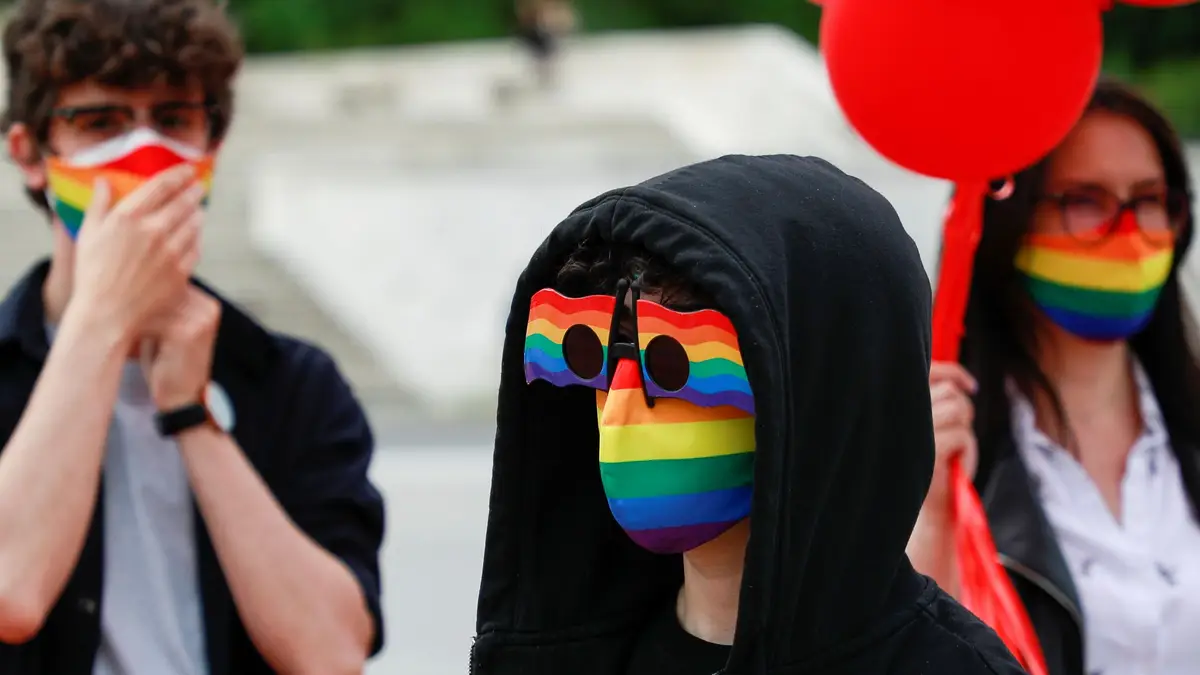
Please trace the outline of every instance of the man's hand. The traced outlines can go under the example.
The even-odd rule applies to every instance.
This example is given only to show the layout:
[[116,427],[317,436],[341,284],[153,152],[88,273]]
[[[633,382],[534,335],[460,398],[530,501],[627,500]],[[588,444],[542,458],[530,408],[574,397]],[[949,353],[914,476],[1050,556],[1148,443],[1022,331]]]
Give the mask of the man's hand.
[[75,247],[74,260],[55,259],[73,272],[71,296],[60,320],[54,343],[19,422],[0,455],[0,643],[23,643],[38,634],[76,566],[94,515],[105,443],[112,418],[122,368],[145,319],[165,309],[170,300],[182,296],[197,255],[202,190],[195,182],[194,170],[185,166],[159,174],[111,209],[109,186],[98,183]]
[[141,360],[152,396],[159,410],[168,411],[199,402],[210,377],[214,344],[221,315],[221,307],[219,302],[194,286],[189,286],[177,306],[152,320],[147,326],[141,348]]
[[110,186],[98,180],[76,246],[72,299],[68,304],[68,315],[86,315],[114,328],[122,341],[133,341],[148,318],[167,309],[169,300],[183,293],[199,255],[198,241],[203,214],[200,204],[205,190],[195,179],[194,169],[188,165],[181,165],[158,174],[112,208]]

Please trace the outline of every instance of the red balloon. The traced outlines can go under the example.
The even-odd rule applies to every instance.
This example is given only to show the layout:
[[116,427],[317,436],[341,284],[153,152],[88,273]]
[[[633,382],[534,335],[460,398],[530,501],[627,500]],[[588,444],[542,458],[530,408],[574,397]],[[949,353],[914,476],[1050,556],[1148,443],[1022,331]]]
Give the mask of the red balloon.
[[953,180],[984,180],[1013,173],[1039,160],[1064,138],[1083,112],[1100,72],[1102,49],[1101,11],[1096,0],[839,0],[825,3],[820,30],[821,45],[835,96],[851,124],[878,152],[906,168],[930,176]]

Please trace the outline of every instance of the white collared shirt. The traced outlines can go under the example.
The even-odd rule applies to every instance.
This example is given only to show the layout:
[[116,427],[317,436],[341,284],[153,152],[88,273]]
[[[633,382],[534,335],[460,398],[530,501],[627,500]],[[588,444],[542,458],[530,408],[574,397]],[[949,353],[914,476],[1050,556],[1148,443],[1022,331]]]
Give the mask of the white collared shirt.
[[1053,528],[1079,594],[1084,623],[1085,672],[1089,675],[1194,675],[1200,672],[1200,526],[1194,517],[1154,392],[1139,363],[1134,363],[1144,429],[1130,451],[1121,485],[1122,516],[1119,523],[1084,468],[1072,455],[1037,429],[1034,410],[1028,401],[1010,386],[1014,436],[1018,452],[1033,481],[1035,492]]

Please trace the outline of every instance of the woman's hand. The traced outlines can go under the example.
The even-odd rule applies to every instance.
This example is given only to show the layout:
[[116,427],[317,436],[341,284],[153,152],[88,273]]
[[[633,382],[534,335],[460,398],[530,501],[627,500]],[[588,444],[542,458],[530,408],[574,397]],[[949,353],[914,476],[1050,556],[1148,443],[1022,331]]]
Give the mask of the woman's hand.
[[973,429],[974,407],[970,397],[977,389],[976,380],[958,363],[932,363],[930,374],[930,391],[935,439],[935,467],[930,487],[908,543],[907,552],[916,570],[933,578],[944,590],[957,597],[960,587],[955,558],[955,543],[951,517],[953,512],[950,462],[958,456],[968,476],[974,476],[978,460],[978,448]]
[[970,397],[977,389],[976,381],[960,364],[949,362],[934,362],[930,372],[930,389],[936,456],[933,478],[922,509],[922,516],[948,517],[951,512],[952,487],[950,483],[950,465],[952,458],[961,457],[963,469],[970,478],[974,476],[978,460],[978,448],[973,428],[974,406]]

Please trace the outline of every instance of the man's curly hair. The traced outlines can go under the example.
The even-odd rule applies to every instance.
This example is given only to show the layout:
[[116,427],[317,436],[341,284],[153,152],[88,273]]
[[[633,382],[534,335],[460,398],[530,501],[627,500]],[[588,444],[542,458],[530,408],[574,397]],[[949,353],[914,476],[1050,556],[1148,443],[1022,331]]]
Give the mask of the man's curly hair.
[[[223,5],[210,0],[20,0],[2,34],[8,87],[6,105],[0,119],[0,131],[7,132],[15,123],[27,124],[41,145],[46,142],[52,112],[62,87],[90,79],[105,85],[126,88],[140,88],[163,82],[175,87],[198,82],[211,108],[211,140],[215,145],[227,131],[233,111],[233,81],[245,55],[241,38]],[[48,208],[43,194],[29,194],[41,208]]]

